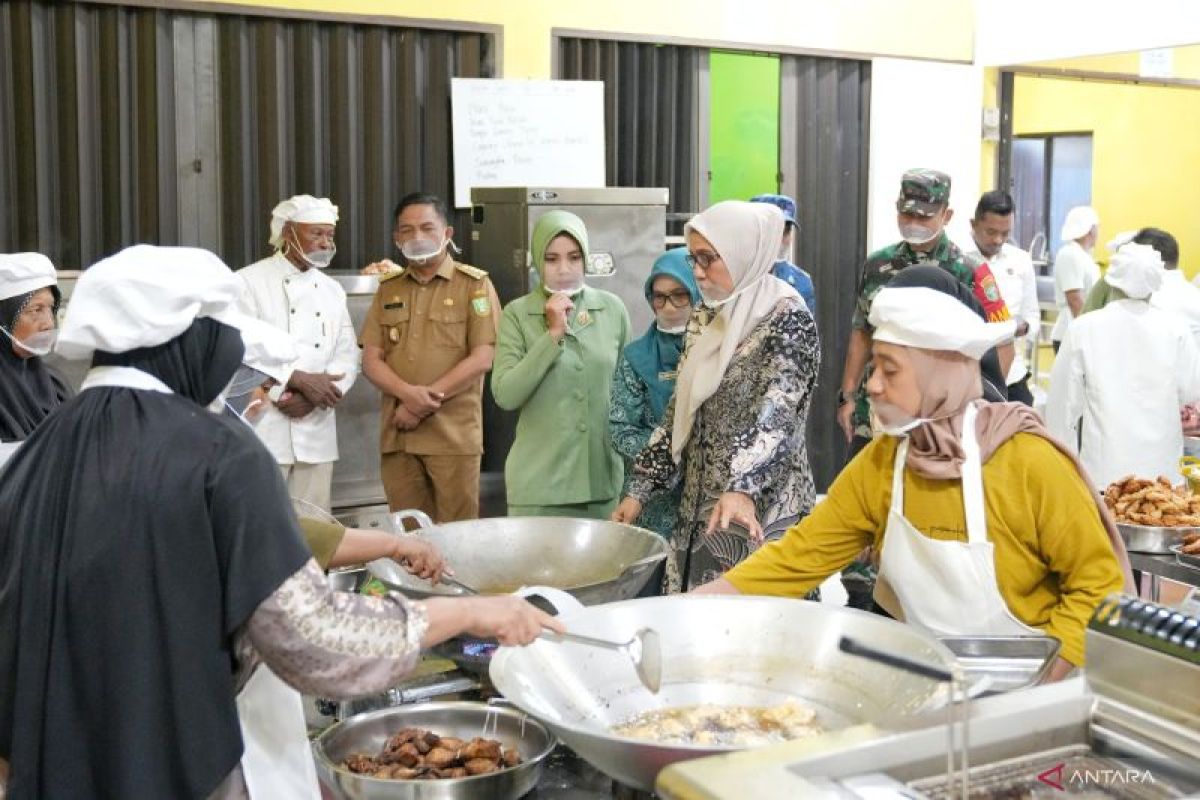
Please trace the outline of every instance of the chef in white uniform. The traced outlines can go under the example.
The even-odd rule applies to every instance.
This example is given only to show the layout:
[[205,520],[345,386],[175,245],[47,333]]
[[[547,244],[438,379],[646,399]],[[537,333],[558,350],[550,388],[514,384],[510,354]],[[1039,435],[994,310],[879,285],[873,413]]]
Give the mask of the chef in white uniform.
[[884,430],[849,463],[811,514],[698,592],[800,597],[852,561],[866,545],[879,554],[879,576],[874,599],[894,617],[941,635],[994,636],[1045,634],[1062,642],[1060,657],[1049,676],[1059,679],[1084,663],[1084,630],[1095,608],[1109,594],[1133,586],[1119,533],[1072,455],[1050,437],[1034,409],[1019,403],[983,402],[978,360],[989,348],[1012,337],[1014,322],[986,323],[952,297],[924,287],[886,287],[871,304],[873,373],[867,384],[872,409]]
[[1056,353],[1066,333],[1073,320],[1080,315],[1093,285],[1099,280],[1100,270],[1090,254],[1099,236],[1099,217],[1091,206],[1080,206],[1070,209],[1062,226],[1060,237],[1063,243],[1054,260],[1055,300],[1058,312],[1051,336],[1053,346]]
[[1049,430],[1071,447],[1078,443],[1080,458],[1099,488],[1130,474],[1146,477],[1176,476],[1184,445],[1178,409],[1200,400],[1200,354],[1187,323],[1174,313],[1157,308],[1148,300],[1163,284],[1163,258],[1149,245],[1130,243],[1118,249],[1104,278],[1115,292],[1105,307],[1076,319],[1067,332],[1052,371],[1046,413]]
[[270,242],[276,253],[237,272],[244,286],[239,303],[244,312],[290,333],[299,355],[288,370],[288,379],[271,391],[272,404],[255,430],[280,465],[288,485],[289,494],[328,510],[331,504],[332,467],[338,457],[335,408],[353,384],[359,370],[359,351],[343,288],[323,273],[336,251],[334,240],[339,211],[328,199],[299,194],[280,203],[272,212]]

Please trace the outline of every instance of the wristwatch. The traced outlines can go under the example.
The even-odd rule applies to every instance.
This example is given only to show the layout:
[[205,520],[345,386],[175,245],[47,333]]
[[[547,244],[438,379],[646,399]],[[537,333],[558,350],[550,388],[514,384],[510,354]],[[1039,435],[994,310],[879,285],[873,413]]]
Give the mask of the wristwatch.
[[851,394],[839,389],[837,393],[837,404],[839,408],[845,404],[853,402],[853,398]]

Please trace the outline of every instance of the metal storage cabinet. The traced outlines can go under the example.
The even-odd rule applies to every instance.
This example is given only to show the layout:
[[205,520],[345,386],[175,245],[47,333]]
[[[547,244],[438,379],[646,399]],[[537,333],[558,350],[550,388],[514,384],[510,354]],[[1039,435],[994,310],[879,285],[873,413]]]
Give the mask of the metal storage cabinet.
[[[592,188],[506,187],[473,189],[471,195],[473,206],[471,239],[474,265],[487,270],[504,305],[530,291],[537,283],[529,253],[530,234],[539,217],[550,210],[565,210],[577,214],[587,226],[590,243],[590,260],[586,268],[588,285],[617,294],[625,303],[631,318],[633,336],[640,335],[654,318],[642,290],[654,259],[664,251],[669,190],[665,188]],[[484,472],[503,472],[504,462],[515,433],[516,413],[502,411],[492,401],[489,384],[484,396]]]

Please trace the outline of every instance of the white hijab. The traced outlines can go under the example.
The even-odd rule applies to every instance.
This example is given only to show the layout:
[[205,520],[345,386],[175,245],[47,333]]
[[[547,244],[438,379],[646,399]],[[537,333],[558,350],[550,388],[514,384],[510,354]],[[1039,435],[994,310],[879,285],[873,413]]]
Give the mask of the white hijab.
[[681,364],[676,386],[672,446],[673,460],[679,463],[683,449],[690,438],[698,409],[719,387],[738,347],[760,322],[771,314],[782,299],[800,296],[792,286],[770,274],[778,252],[785,224],[782,212],[771,204],[725,200],[696,215],[685,227],[685,232],[694,231],[708,240],[724,262],[734,281],[732,297],[720,305],[717,314],[688,346]]

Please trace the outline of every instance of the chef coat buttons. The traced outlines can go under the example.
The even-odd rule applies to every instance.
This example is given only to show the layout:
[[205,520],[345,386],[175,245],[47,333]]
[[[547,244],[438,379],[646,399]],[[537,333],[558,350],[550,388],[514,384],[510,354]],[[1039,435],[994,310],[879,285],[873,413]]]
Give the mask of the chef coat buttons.
[[296,309],[295,308],[291,308],[290,311],[291,314],[295,314],[296,313]]
[[576,363],[575,367],[577,371],[581,371],[584,369],[584,365],[581,363]]
[[586,432],[587,428],[586,424],[582,423],[579,423],[578,428],[579,432]]

